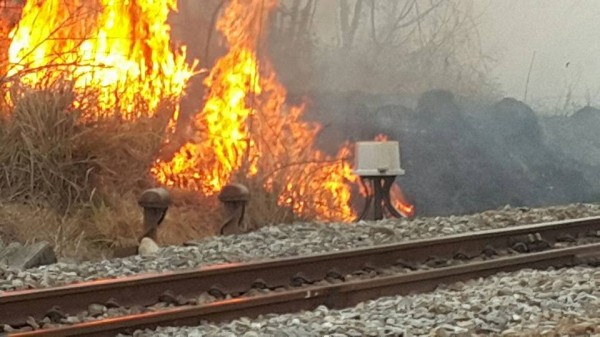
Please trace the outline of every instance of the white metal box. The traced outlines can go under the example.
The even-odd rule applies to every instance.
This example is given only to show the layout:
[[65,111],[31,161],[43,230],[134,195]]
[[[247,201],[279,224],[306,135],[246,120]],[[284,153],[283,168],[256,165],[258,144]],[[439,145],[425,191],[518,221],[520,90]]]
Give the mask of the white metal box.
[[391,176],[402,175],[406,172],[401,168],[399,143],[396,141],[379,142],[375,141],[366,141],[355,143],[355,164],[354,173],[360,176]]

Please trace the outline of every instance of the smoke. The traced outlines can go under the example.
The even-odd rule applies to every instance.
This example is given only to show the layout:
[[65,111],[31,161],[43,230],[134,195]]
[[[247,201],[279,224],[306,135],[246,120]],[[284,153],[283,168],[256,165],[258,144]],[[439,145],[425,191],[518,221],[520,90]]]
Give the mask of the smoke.
[[[472,20],[477,16],[472,0],[465,1],[421,2],[389,0],[372,1],[360,0],[326,1],[308,0],[280,0],[277,8],[270,13],[268,26],[264,27],[265,37],[259,48],[261,57],[267,57],[274,63],[279,77],[290,92],[303,93],[314,91],[352,91],[357,90],[373,93],[387,93],[417,95],[427,90],[438,88],[451,89],[465,95],[492,96],[495,92],[494,81],[488,74],[489,60],[483,53],[480,46],[477,27]],[[224,51],[226,47],[220,34],[214,30],[214,24],[223,6],[222,0],[208,0],[200,2],[191,0],[179,0],[180,12],[172,17],[174,37],[188,46],[188,56],[200,59],[200,65],[209,68]]]
[[600,98],[600,66],[598,36],[600,26],[597,17],[600,12],[600,2],[592,0],[569,1],[519,0],[490,0],[476,2],[477,11],[481,13],[478,25],[483,51],[496,59],[492,74],[499,79],[505,95],[523,100],[528,72],[531,65],[531,72],[526,103],[531,104],[541,113],[564,114],[566,109],[570,114],[585,104],[597,104]]
[[[369,140],[379,133],[383,133],[400,142],[402,153],[402,165],[407,174],[397,179],[409,200],[415,204],[417,215],[441,215],[471,213],[501,207],[507,204],[514,206],[538,206],[593,201],[593,197],[600,194],[597,171],[600,160],[600,137],[594,132],[600,123],[600,110],[588,109],[569,117],[558,119],[542,118],[528,106],[516,99],[508,98],[486,105],[458,102],[451,92],[437,90],[423,93],[414,109],[400,104],[385,104],[368,106],[353,104],[358,101],[378,100],[370,95],[353,93],[351,100],[348,95],[332,93],[317,94],[312,111],[324,111],[337,107],[346,108],[351,117],[340,113],[332,115],[316,114],[311,117],[329,126],[321,135],[319,142],[324,147],[332,147],[346,140]],[[578,147],[582,139],[588,139],[591,144],[584,148]],[[595,152],[586,152],[592,148]]]

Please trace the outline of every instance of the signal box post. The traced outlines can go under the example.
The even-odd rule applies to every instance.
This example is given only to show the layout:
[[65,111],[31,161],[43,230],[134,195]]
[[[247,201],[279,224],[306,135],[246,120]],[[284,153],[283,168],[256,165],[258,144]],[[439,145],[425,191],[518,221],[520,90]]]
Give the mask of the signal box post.
[[[365,142],[357,142],[355,156],[355,172],[360,178],[361,185],[366,193],[366,200],[364,208],[357,220],[383,220],[385,211],[394,217],[402,217],[402,214],[393,206],[390,195],[393,184],[397,176],[403,175],[405,172],[400,165],[400,156],[399,143],[395,141],[378,142],[376,141],[369,141]],[[369,212],[373,206],[373,213]]]

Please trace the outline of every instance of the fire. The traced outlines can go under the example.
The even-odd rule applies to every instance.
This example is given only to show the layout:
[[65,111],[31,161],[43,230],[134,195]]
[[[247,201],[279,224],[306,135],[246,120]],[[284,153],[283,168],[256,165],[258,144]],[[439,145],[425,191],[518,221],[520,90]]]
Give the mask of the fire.
[[[59,80],[72,81],[74,88],[99,109],[92,118],[107,116],[117,116],[128,120],[156,114],[159,104],[164,100],[177,103],[194,71],[196,63],[190,65],[185,61],[186,53],[185,47],[175,53],[170,46],[170,28],[166,21],[170,10],[176,10],[176,0],[74,0],[70,1],[54,0],[27,0],[19,24],[10,32],[9,63],[7,76],[16,78],[23,83],[43,88]],[[177,120],[177,107],[172,120]]]
[[207,195],[213,194],[229,182],[239,179],[250,179],[257,182],[266,190],[277,196],[279,205],[292,208],[298,216],[313,216],[323,220],[352,220],[355,215],[349,204],[351,192],[348,182],[356,179],[349,164],[344,160],[349,154],[349,147],[344,147],[335,158],[331,158],[315,148],[314,142],[320,127],[302,120],[304,106],[290,106],[286,104],[286,90],[278,80],[270,64],[263,58],[256,56],[260,41],[267,27],[268,12],[278,3],[274,0],[231,0],[217,23],[217,29],[222,32],[229,45],[229,52],[217,61],[205,82],[207,93],[204,107],[194,120],[195,134],[194,139],[186,144],[168,161],[158,161],[152,171],[158,180],[166,185],[197,190]]
[[[217,23],[217,30],[222,33],[229,46],[228,53],[218,60],[205,80],[206,95],[203,107],[194,117],[192,125],[193,135],[169,160],[158,159],[150,171],[161,184],[212,195],[230,182],[248,182],[274,196],[279,205],[293,210],[297,216],[332,221],[350,221],[356,217],[350,205],[352,183],[358,181],[347,160],[351,155],[351,146],[346,143],[335,156],[329,156],[315,148],[315,140],[321,126],[302,120],[305,107],[286,104],[287,93],[264,54],[260,45],[268,26],[269,12],[275,8],[278,0],[230,0]],[[9,33],[8,62],[3,73],[6,78],[39,88],[50,87],[53,83],[65,80],[71,82],[81,97],[78,104],[86,105],[86,119],[93,120],[106,117],[116,117],[126,120],[156,116],[162,102],[174,103],[175,109],[168,132],[173,132],[178,115],[178,104],[190,78],[194,75],[197,63],[186,63],[186,48],[175,50],[170,47],[170,26],[166,23],[169,12],[176,9],[177,0],[27,0],[18,23]],[[411,206],[398,196],[400,210],[408,214],[413,211]]]
[[393,206],[403,215],[410,218],[414,216],[414,205],[410,204],[406,199],[399,185],[397,184],[393,184],[391,190],[391,197]]
[[7,70],[8,50],[10,43],[9,35],[18,21],[21,14],[21,7],[17,0],[7,0],[3,1],[0,1],[0,74],[4,74]]

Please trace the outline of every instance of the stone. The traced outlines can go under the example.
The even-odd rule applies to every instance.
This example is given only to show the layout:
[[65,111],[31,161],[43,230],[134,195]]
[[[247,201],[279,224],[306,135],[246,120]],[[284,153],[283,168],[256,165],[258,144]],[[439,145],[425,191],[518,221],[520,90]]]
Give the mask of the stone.
[[150,238],[146,237],[142,238],[142,239],[138,248],[138,254],[141,256],[154,256],[158,253],[160,249],[158,245]]
[[106,312],[106,308],[104,305],[98,304],[93,303],[88,306],[88,314],[93,317],[97,317],[100,316]]
[[35,330],[39,329],[40,327],[38,323],[33,317],[29,316],[26,320],[26,322],[29,326]]
[[252,331],[249,331],[245,333],[244,332],[243,337],[259,337],[261,336],[257,333]]
[[442,327],[437,327],[439,328],[436,328],[431,331],[430,336],[435,337],[450,337],[450,334],[446,329]]
[[360,337],[364,334],[356,329],[352,328],[347,331],[346,332],[348,336],[353,337]]
[[522,334],[518,329],[512,328],[505,330],[501,333],[501,336],[506,337],[518,337],[522,335]]
[[10,243],[0,254],[0,265],[4,264],[10,267],[23,270],[39,266],[52,264],[57,262],[56,254],[48,242],[39,242],[24,246],[18,243]]
[[3,324],[2,327],[3,332],[13,332],[17,330],[12,327],[12,326],[5,324]]
[[5,265],[11,267],[8,260],[10,256],[12,256],[18,252],[23,247],[21,243],[16,242],[12,242],[6,246],[0,252],[0,265]]
[[130,308],[129,309],[129,314],[134,315],[144,313],[146,310],[146,308],[142,306],[136,305],[135,305]]

